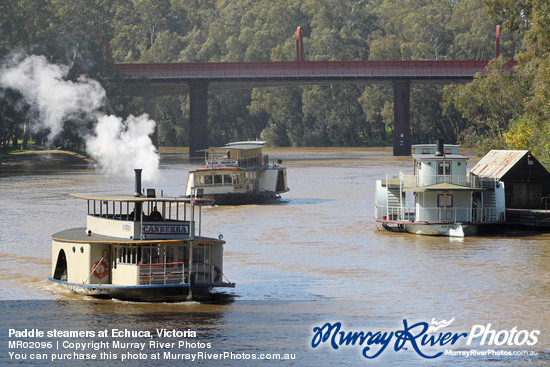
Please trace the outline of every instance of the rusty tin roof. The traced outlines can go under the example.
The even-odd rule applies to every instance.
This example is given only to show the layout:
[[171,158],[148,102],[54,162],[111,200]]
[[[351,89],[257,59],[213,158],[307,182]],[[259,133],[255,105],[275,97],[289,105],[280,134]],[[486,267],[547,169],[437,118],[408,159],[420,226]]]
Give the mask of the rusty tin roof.
[[527,150],[492,150],[484,156],[473,168],[471,172],[481,177],[487,177],[500,179],[523,157],[530,151]]

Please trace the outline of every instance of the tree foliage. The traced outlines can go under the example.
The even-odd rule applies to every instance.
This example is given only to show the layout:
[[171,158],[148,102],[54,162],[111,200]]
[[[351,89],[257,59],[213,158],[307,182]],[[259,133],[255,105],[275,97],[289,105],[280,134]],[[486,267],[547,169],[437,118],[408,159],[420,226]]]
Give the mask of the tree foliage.
[[[496,72],[475,80],[469,89],[422,84],[411,87],[411,117],[413,142],[428,142],[444,135],[449,142],[481,134],[491,141],[487,146],[501,146],[507,142],[507,130],[527,132],[544,125],[548,75],[543,73],[548,39],[548,14],[545,1],[479,0],[346,0],[237,0],[233,1],[197,0],[10,0],[0,3],[0,58],[15,52],[43,54],[52,62],[70,65],[72,79],[83,73],[100,80],[107,90],[109,103],[105,110],[124,116],[143,112],[143,101],[133,95],[124,79],[111,70],[110,63],[274,61],[294,60],[296,26],[302,26],[306,60],[410,60],[491,59],[494,55],[495,24],[503,21],[506,28],[501,40],[501,49],[504,56],[511,58],[521,49],[531,74],[525,73],[518,77]],[[386,145],[391,143],[393,120],[393,94],[391,84],[358,84],[348,85],[286,87],[218,92],[209,92],[210,143],[217,145],[236,140],[262,138],[274,145],[290,146],[355,146]],[[157,107],[160,145],[188,145],[189,96],[159,97]],[[18,105],[18,95],[0,90],[0,115],[2,141],[21,134],[32,121]],[[526,91],[525,100],[510,97],[516,81],[523,87],[530,79],[538,86],[538,92]],[[473,104],[472,95],[487,94]],[[499,82],[505,82],[505,88],[496,91]],[[522,126],[527,120],[532,125],[530,130]],[[75,138],[70,134],[66,134],[69,145]],[[506,104],[499,111],[497,103]],[[498,96],[502,102],[490,101]],[[525,45],[520,47],[525,32]]]
[[517,67],[510,73],[503,68],[504,60],[498,60],[491,64],[485,76],[476,78],[470,85],[454,87],[447,100],[455,106],[473,125],[461,135],[465,140],[484,150],[491,148],[530,149],[544,165],[550,168],[550,11],[550,3],[545,0],[484,0],[488,12],[495,20],[503,22],[503,32],[511,33],[525,33],[520,49],[516,50],[514,57],[518,63]]

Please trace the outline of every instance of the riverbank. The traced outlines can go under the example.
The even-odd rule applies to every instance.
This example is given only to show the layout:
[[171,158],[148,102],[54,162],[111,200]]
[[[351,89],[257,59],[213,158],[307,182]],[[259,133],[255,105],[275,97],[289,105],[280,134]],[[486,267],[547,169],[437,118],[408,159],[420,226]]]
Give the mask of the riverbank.
[[[357,165],[380,164],[380,161],[395,161],[407,163],[411,160],[411,156],[399,157],[393,157],[392,147],[349,147],[345,148],[339,147],[266,147],[263,152],[274,159],[283,159],[283,164],[307,165],[314,161],[318,164],[331,164],[339,160],[354,160]],[[85,155],[65,150],[37,150],[11,153],[0,158],[0,173],[31,174],[37,172],[43,173],[52,170],[64,170],[87,169],[93,167],[93,159]],[[188,147],[162,147],[158,149],[162,157],[162,162],[166,164],[177,164],[183,161],[202,164],[204,157],[189,159],[188,154]],[[462,149],[463,153],[470,157],[469,164],[474,165],[480,159],[468,149]]]
[[93,163],[92,159],[84,155],[73,152],[61,150],[41,150],[37,151],[31,151],[11,153],[0,158],[0,172],[27,172],[31,173],[48,171],[53,169],[57,170],[62,169],[72,170],[77,169],[84,169],[90,167]]

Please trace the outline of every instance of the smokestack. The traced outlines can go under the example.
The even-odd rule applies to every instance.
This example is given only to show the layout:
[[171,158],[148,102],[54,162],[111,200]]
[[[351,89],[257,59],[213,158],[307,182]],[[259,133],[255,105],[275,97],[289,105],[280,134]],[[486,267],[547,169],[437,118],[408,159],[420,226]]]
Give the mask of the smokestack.
[[443,138],[439,138],[437,141],[436,151],[435,152],[435,156],[444,156],[444,140]]
[[141,190],[142,192],[141,183],[141,177],[142,169],[134,169],[135,173],[135,190],[134,197],[141,197],[142,195]]

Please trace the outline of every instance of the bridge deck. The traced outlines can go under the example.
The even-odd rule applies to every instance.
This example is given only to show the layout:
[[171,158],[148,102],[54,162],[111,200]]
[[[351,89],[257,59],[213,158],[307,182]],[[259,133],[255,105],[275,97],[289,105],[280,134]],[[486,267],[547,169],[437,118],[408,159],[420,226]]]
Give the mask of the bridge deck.
[[465,61],[313,61],[291,62],[246,62],[224,63],[168,63],[146,64],[114,64],[115,67],[131,78],[147,78],[153,82],[174,81],[202,81],[221,82],[279,80],[339,80],[351,80],[355,79],[376,80],[397,80],[401,79],[416,80],[448,80],[471,79],[476,73],[483,72],[489,61],[477,61],[467,60]]

